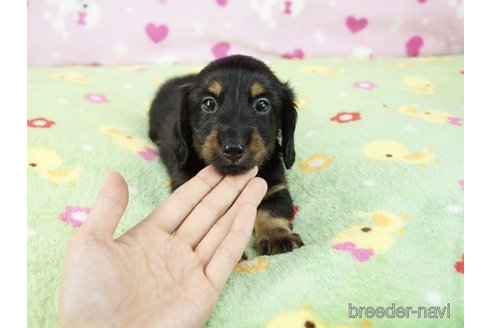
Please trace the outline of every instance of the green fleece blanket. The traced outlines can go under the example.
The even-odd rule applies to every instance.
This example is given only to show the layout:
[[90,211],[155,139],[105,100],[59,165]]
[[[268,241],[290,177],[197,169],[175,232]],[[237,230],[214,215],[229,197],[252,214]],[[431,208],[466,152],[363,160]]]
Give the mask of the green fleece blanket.
[[[259,258],[250,244],[246,252],[251,259],[240,263],[231,277],[207,326],[214,327],[463,327],[463,264],[463,56],[405,59],[344,59],[282,60],[268,63],[281,79],[290,81],[298,96],[299,117],[296,132],[297,161],[287,175],[297,211],[293,218],[295,231],[303,237],[306,246],[286,254]],[[56,322],[58,289],[65,247],[69,237],[84,220],[108,171],[117,170],[127,179],[131,198],[128,209],[117,231],[119,235],[135,224],[169,194],[169,180],[152,144],[147,137],[147,111],[158,85],[168,78],[199,70],[203,65],[32,68],[28,70],[28,322],[30,327],[54,327]]]

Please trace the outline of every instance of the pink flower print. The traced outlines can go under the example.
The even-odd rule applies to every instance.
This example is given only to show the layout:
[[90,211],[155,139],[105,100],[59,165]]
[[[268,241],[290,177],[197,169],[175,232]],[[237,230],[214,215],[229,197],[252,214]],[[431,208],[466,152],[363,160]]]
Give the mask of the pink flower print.
[[157,156],[158,154],[155,150],[146,147],[143,151],[141,151],[138,153],[143,159],[147,161],[151,160]]
[[33,119],[27,120],[27,124],[29,127],[38,128],[50,128],[56,122],[52,121],[51,121],[41,117],[37,118],[35,118]]
[[88,93],[83,97],[87,100],[93,103],[99,104],[108,102],[108,100],[105,95],[96,93]]
[[330,118],[330,120],[336,122],[341,123],[345,123],[353,121],[356,121],[361,119],[360,113],[356,112],[339,112],[334,116]]
[[66,206],[65,209],[64,213],[62,213],[59,217],[60,220],[69,224],[76,228],[80,226],[86,219],[90,211],[90,208],[85,207],[71,206]]
[[377,87],[377,84],[374,83],[369,81],[357,81],[359,82],[355,82],[352,86],[355,88],[367,90],[369,91]]

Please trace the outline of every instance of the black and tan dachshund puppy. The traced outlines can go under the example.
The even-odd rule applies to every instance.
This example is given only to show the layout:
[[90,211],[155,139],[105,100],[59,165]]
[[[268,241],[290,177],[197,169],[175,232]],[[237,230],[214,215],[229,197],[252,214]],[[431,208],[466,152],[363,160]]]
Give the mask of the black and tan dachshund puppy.
[[151,105],[149,137],[158,145],[161,158],[171,178],[173,191],[198,173],[201,169],[210,164],[223,174],[240,174],[258,165],[259,170],[258,175],[267,181],[268,191],[258,209],[255,225],[256,245],[258,253],[271,255],[290,251],[303,245],[300,236],[292,231],[292,226],[289,219],[293,211],[293,202],[287,187],[284,167],[290,169],[295,161],[294,134],[297,117],[293,91],[286,83],[282,83],[264,63],[251,57],[240,55],[235,55],[215,60],[198,73],[172,79],[162,85]]

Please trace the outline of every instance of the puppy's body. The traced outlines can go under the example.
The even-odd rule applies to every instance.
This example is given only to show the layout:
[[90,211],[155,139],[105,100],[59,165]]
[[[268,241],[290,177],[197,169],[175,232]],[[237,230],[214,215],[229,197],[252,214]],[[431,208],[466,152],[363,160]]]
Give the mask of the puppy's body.
[[171,179],[172,190],[176,189],[195,175],[206,165],[192,150],[189,154],[190,157],[182,167],[179,166],[176,156],[177,138],[177,131],[180,118],[180,109],[183,95],[183,90],[182,86],[190,83],[196,75],[186,75],[186,76],[175,78],[162,85],[152,104],[150,112],[150,125],[149,136],[152,141],[157,142],[161,158],[166,167]]
[[292,199],[287,188],[284,166],[290,168],[293,164],[295,157],[293,136],[297,117],[293,93],[287,84],[281,83],[264,63],[253,58],[239,55],[235,55],[214,61],[197,74],[188,75],[170,80],[161,87],[151,106],[149,136],[159,147],[160,155],[171,177],[173,191],[194,176],[208,164],[212,164],[222,174],[239,174],[255,166],[259,168],[258,176],[266,180],[269,189],[258,210],[255,226],[257,250],[262,254],[275,254],[289,251],[303,245],[299,235],[293,233],[289,219],[293,209]]

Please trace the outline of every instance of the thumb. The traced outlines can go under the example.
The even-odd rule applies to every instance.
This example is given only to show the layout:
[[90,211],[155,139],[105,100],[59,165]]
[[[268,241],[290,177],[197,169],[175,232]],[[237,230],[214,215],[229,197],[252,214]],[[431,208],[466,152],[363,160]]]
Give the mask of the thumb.
[[110,172],[96,199],[95,203],[91,209],[90,213],[86,220],[83,224],[80,229],[100,239],[112,239],[112,236],[121,218],[124,213],[128,203],[128,187],[126,182],[120,174],[115,172]]

